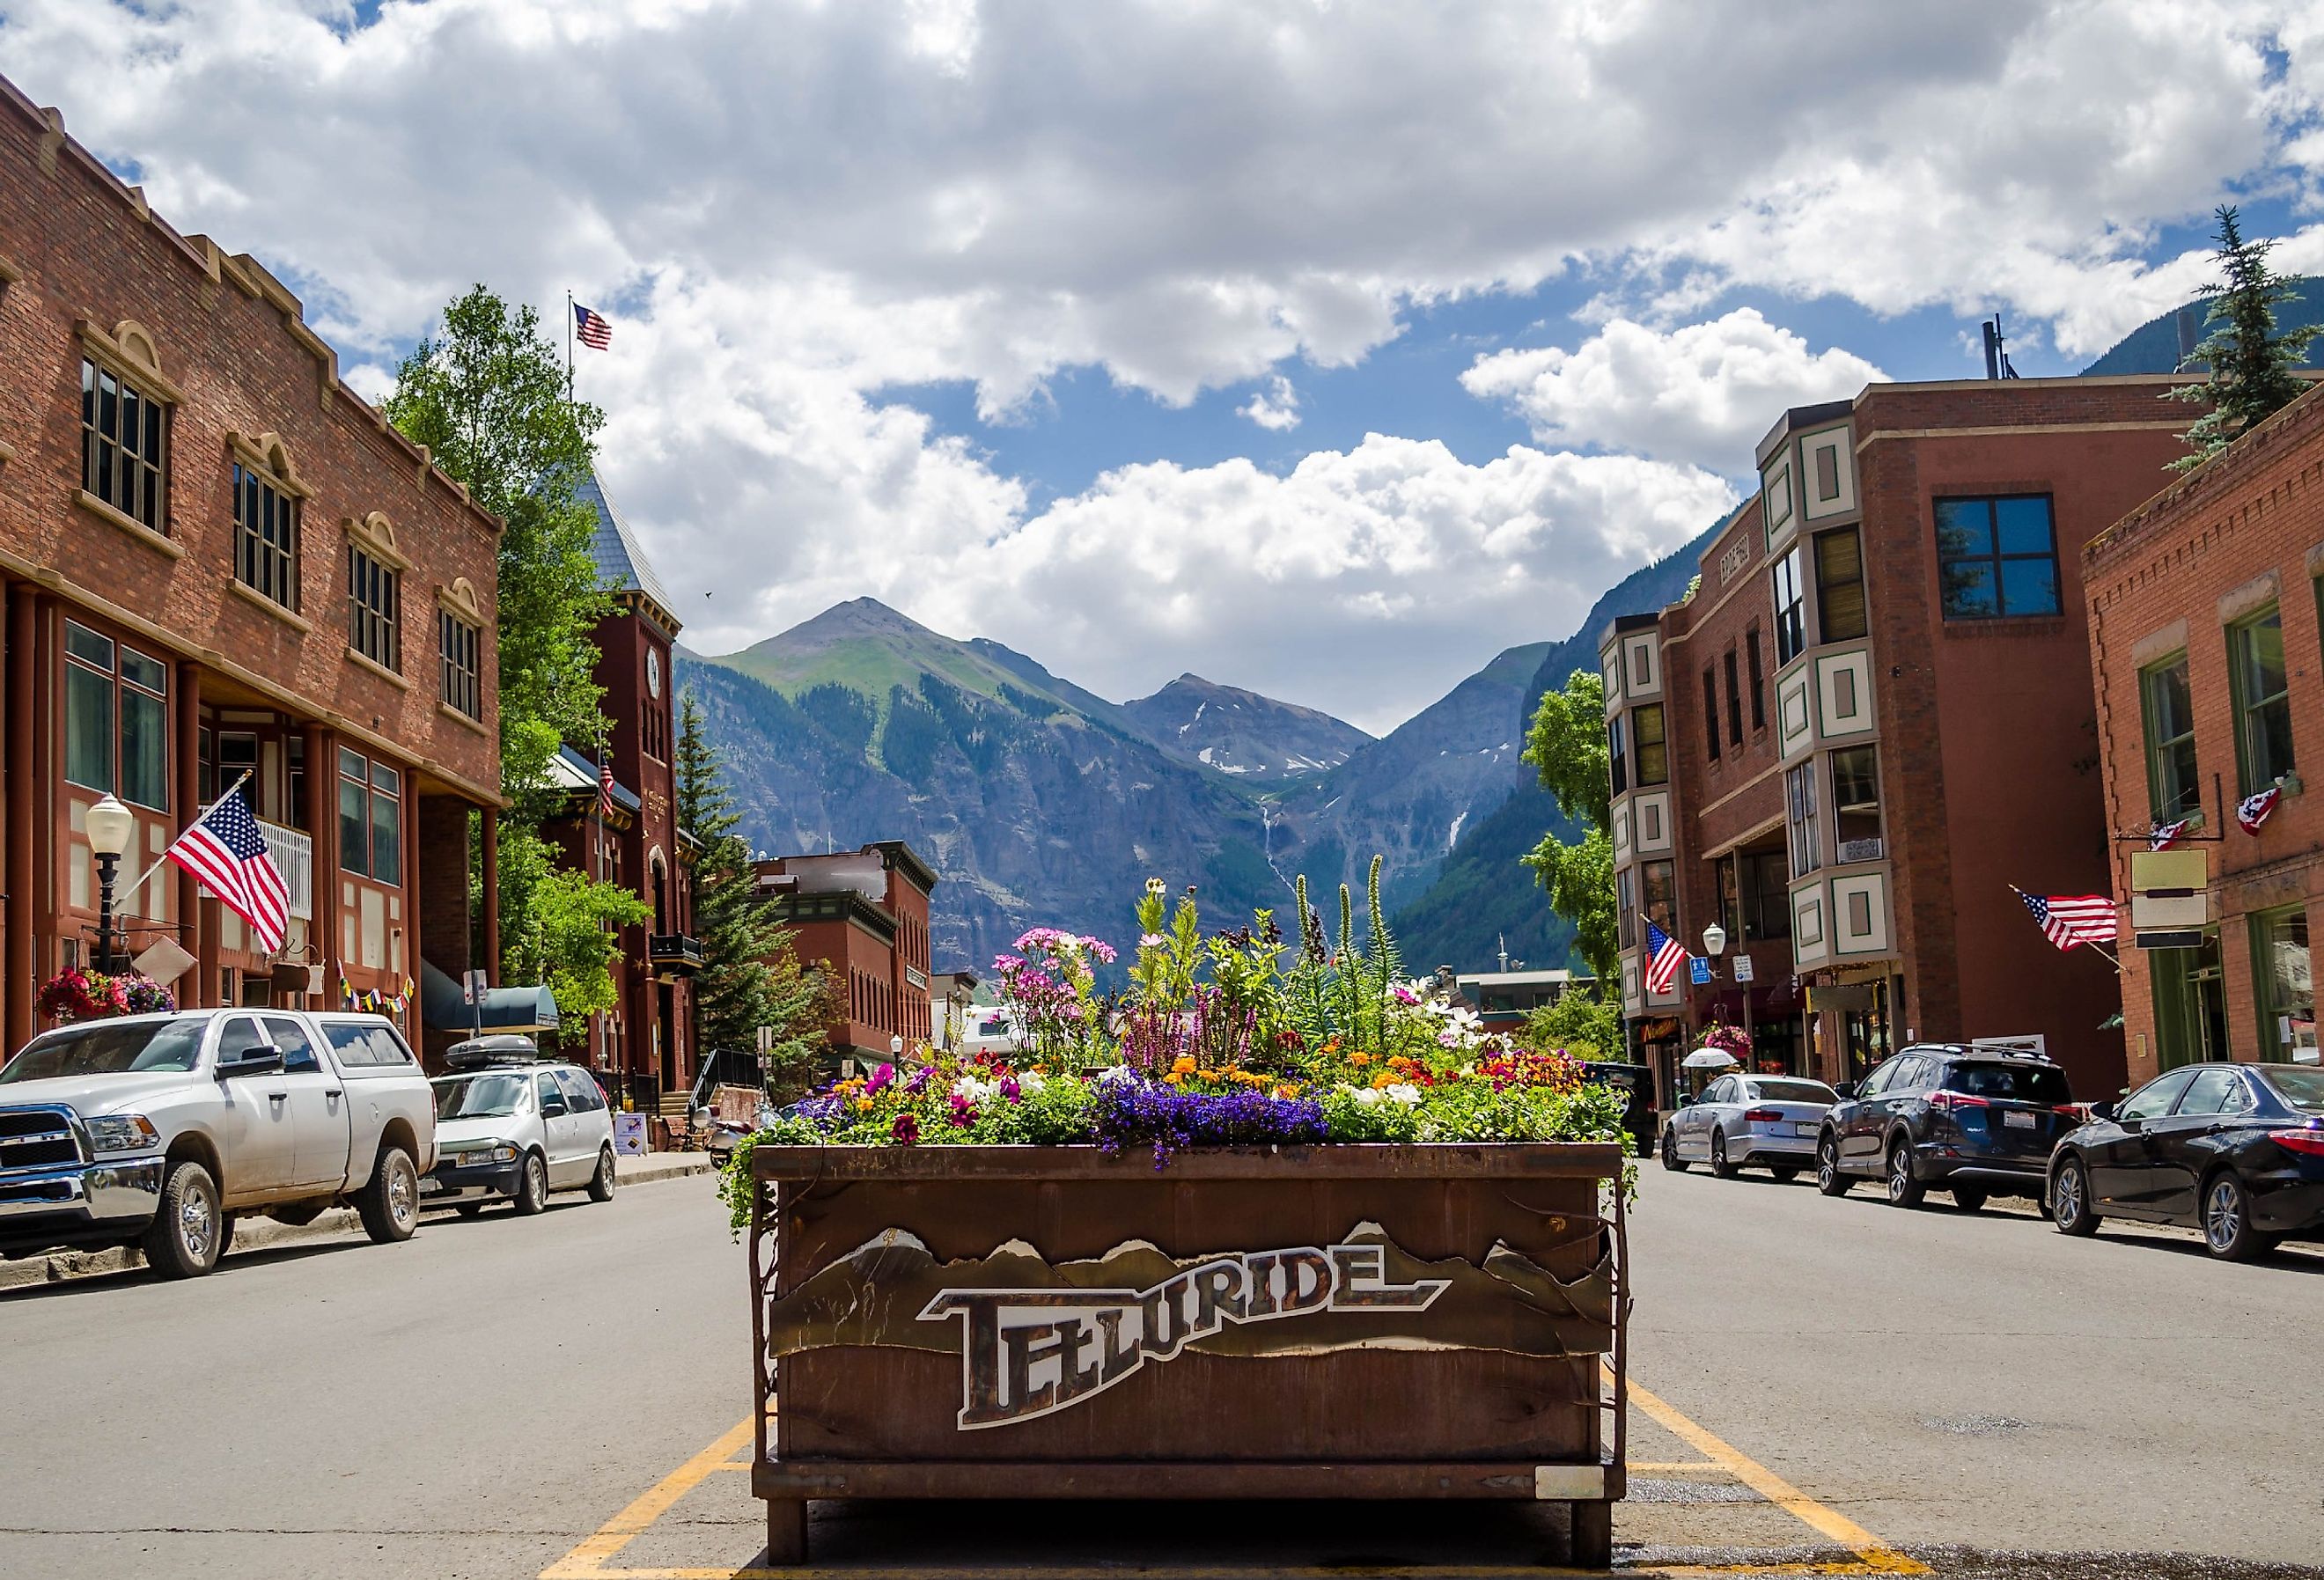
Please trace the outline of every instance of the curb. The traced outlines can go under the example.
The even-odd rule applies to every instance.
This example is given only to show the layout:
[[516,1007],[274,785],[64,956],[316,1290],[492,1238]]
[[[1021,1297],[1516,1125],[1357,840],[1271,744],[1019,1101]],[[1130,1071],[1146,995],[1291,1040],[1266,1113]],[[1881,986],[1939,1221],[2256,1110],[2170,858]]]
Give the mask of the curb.
[[[0,1291],[85,1280],[141,1270],[146,1266],[142,1252],[134,1249],[65,1251],[0,1263]],[[239,1219],[228,1255],[362,1232],[359,1215],[353,1207],[337,1206],[327,1209],[309,1224],[294,1225],[261,1216]],[[634,1160],[636,1168],[617,1168],[617,1188],[716,1172],[718,1167],[705,1155],[686,1153],[654,1156]]]

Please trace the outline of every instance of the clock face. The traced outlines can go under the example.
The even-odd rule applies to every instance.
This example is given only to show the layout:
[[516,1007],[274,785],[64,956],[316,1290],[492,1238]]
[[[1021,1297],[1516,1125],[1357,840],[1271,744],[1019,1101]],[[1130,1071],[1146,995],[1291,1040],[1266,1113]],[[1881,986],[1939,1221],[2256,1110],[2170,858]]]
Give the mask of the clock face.
[[658,651],[650,650],[646,656],[646,674],[650,694],[658,698],[661,692],[661,668]]

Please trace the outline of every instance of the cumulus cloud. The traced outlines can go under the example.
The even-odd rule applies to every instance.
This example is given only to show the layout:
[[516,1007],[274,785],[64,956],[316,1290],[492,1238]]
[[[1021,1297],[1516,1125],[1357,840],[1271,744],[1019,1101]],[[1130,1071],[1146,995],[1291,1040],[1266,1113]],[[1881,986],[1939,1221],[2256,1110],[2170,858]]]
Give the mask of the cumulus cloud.
[[1237,409],[1237,414],[1270,431],[1286,431],[1297,427],[1301,420],[1296,392],[1287,377],[1278,374],[1272,376],[1266,386],[1253,394],[1250,401]]
[[1480,355],[1461,379],[1472,395],[1506,402],[1527,419],[1536,438],[1545,442],[1630,451],[1734,474],[1750,471],[1751,446],[1784,407],[1842,398],[1885,376],[1875,365],[1837,346],[1815,353],[1802,337],[1766,321],[1756,310],[1741,309],[1713,320],[1662,332],[1627,319],[1615,319],[1572,352],[1552,346]]
[[[1974,0],[1916,8],[1811,0],[1774,28],[1749,0],[1644,0],[1618,6],[1480,0],[1452,27],[1427,7],[1221,0],[1138,7],[821,0],[392,0],[366,21],[338,0],[232,0],[176,7],[110,0],[9,0],[0,45],[9,75],[136,180],[171,221],[258,254],[299,289],[367,393],[445,300],[481,278],[513,298],[558,304],[569,286],[617,321],[616,350],[584,366],[584,389],[613,411],[605,464],[706,646],[736,643],[866,591],[1052,654],[1075,632],[1074,671],[1138,688],[1193,665],[1380,723],[1456,678],[1480,646],[1564,633],[1580,596],[1717,513],[1738,412],[1857,369],[1736,312],[1696,327],[1736,287],[1849,297],[1886,314],[1934,303],[2011,310],[2015,329],[2093,351],[2209,274],[2201,258],[2154,259],[2154,236],[2246,188],[2318,196],[2324,31],[2294,0]],[[1530,353],[1471,370],[1471,390],[1514,403],[1547,443],[1644,456],[1519,450],[1479,467],[1415,440],[1378,438],[1272,478],[1243,466],[1132,467],[1037,511],[1027,485],[883,391],[964,380],[988,420],[1029,407],[1074,368],[1176,405],[1250,385],[1253,422],[1296,419],[1284,366],[1346,367],[1406,330],[1411,307],[1573,274],[1601,293],[1597,334],[1561,362]],[[2287,268],[2324,254],[2321,226],[2279,254]],[[1604,402],[1590,393],[1618,372],[1646,382]]]

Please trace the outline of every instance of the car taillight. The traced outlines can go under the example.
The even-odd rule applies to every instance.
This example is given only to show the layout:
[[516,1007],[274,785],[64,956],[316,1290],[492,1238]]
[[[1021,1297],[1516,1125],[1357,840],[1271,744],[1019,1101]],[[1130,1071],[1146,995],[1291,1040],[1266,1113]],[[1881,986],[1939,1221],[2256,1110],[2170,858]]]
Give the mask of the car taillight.
[[2054,1105],[2053,1112],[2077,1123],[2088,1123],[2089,1115],[2087,1106],[2076,1102]]
[[1977,1107],[1981,1108],[1989,1106],[1988,1101],[1982,1097],[1949,1091],[1941,1090],[1932,1094],[1927,1101],[1932,1107],[1945,1109]]
[[2324,1157],[2324,1130],[2309,1128],[2305,1129],[2269,1132],[2269,1139],[2288,1150],[2307,1155]]
[[1771,1108],[1755,1108],[1748,1111],[1744,1116],[1747,1123],[1775,1123],[1782,1121],[1784,1116],[1780,1110]]

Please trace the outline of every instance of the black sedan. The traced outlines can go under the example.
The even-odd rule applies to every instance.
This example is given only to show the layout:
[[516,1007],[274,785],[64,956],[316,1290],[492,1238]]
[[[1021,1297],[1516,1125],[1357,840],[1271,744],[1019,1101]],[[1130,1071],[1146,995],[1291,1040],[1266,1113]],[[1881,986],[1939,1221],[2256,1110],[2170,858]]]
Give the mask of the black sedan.
[[2050,1162],[2048,1192],[2052,1220],[2063,1234],[2088,1236],[2108,1216],[2199,1227],[2214,1256],[2240,1261],[2264,1254],[2285,1237],[2324,1232],[2324,1068],[2305,1065],[2210,1063],[2173,1069],[2148,1083],[2119,1104],[2093,1104],[2094,1120],[2063,1137]]

